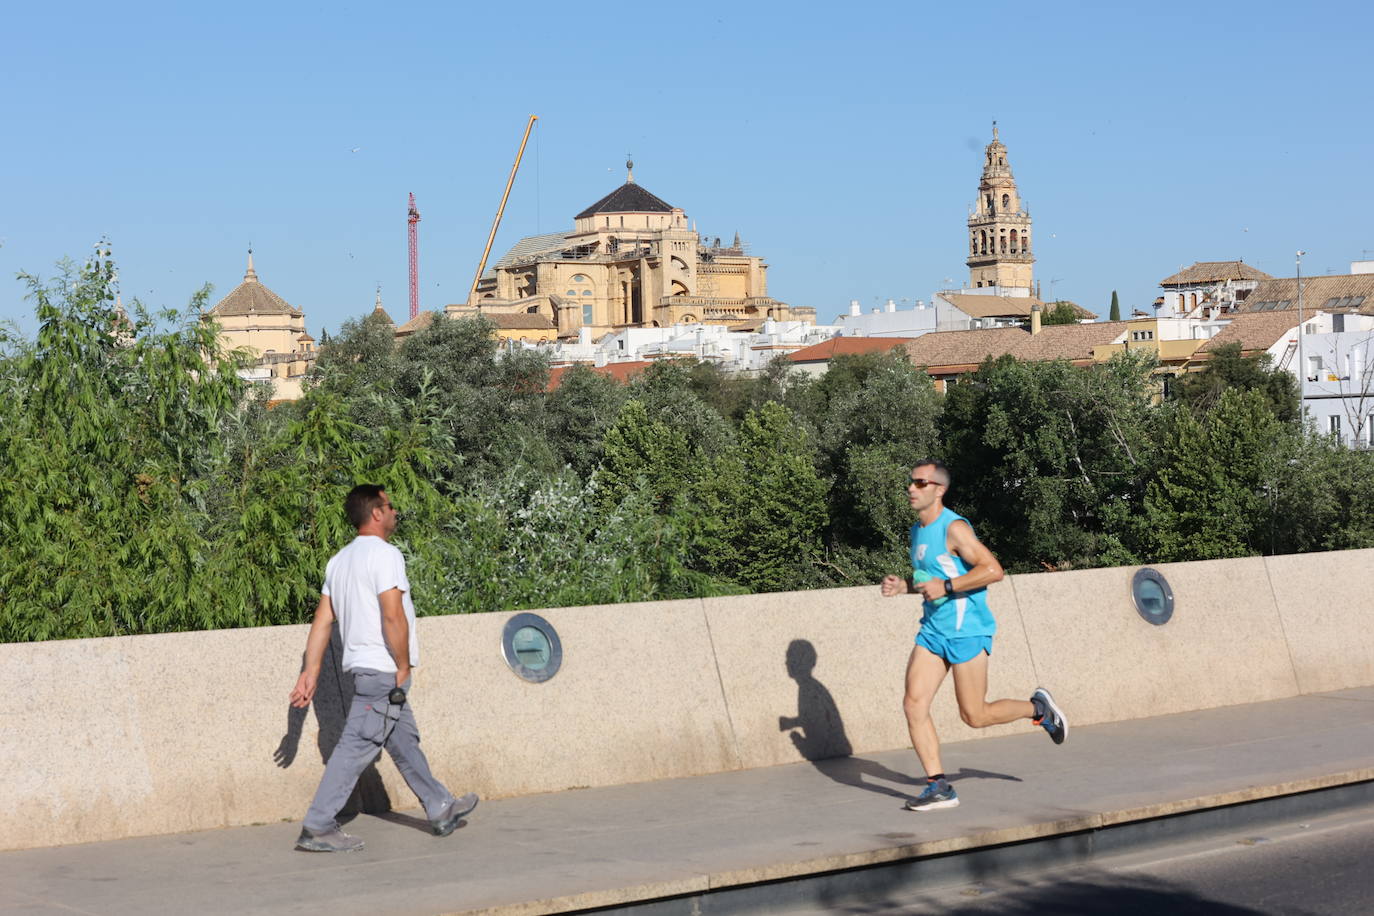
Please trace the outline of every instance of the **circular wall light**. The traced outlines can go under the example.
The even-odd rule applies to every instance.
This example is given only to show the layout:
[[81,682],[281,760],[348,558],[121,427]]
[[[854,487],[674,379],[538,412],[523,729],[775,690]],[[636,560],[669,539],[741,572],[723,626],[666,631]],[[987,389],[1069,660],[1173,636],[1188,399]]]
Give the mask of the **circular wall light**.
[[561,667],[562,655],[561,642],[555,629],[546,619],[531,613],[518,613],[511,617],[504,627],[502,641],[503,652],[506,662],[517,675],[530,682],[541,683],[551,679]]
[[1164,576],[1156,570],[1149,568],[1142,568],[1134,574],[1131,586],[1132,597],[1137,611],[1142,618],[1152,625],[1163,625],[1171,619],[1174,608],[1174,597],[1170,586]]

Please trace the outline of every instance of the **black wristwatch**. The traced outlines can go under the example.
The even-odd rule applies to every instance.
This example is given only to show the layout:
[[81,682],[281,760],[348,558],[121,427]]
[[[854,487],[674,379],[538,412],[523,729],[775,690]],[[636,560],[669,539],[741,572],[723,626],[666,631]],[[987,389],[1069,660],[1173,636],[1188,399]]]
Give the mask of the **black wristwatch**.
[[952,584],[952,579],[944,579],[944,587],[945,595],[952,598],[955,594],[955,590]]

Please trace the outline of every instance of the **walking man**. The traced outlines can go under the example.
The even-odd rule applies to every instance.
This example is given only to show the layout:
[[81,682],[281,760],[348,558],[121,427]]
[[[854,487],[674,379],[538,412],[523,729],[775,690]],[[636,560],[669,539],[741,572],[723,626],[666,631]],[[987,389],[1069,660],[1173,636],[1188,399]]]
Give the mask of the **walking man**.
[[1045,729],[1056,744],[1062,744],[1068,732],[1067,721],[1047,690],[1037,687],[1029,701],[1006,699],[987,702],[987,670],[996,624],[987,604],[986,587],[1002,579],[1005,573],[993,553],[977,539],[969,522],[942,504],[951,482],[949,470],[937,460],[922,460],[912,469],[907,489],[910,504],[919,517],[910,530],[911,578],[887,575],[880,584],[884,597],[915,593],[923,598],[923,616],[906,671],[904,709],[913,746],[927,777],[927,786],[918,797],[905,803],[908,810],[925,811],[958,806],[958,795],[945,777],[938,736],[930,714],[933,699],[947,673],[952,670],[960,718],[970,727],[981,728],[1027,718]]
[[358,536],[328,561],[320,600],[307,639],[304,668],[290,696],[292,706],[306,708],[314,695],[334,619],[338,619],[343,650],[342,668],[354,676],[355,691],[343,733],[328,761],[319,787],[307,814],[295,848],[315,852],[346,852],[361,849],[364,841],[343,832],[336,819],[365,768],[386,748],[405,780],[421,801],[435,836],[448,836],[479,801],[475,793],[456,798],[433,776],[419,742],[418,726],[407,699],[412,668],[419,663],[414,610],[403,555],[387,541],[397,526],[397,512],[380,486],[359,484],[345,498],[346,513]]

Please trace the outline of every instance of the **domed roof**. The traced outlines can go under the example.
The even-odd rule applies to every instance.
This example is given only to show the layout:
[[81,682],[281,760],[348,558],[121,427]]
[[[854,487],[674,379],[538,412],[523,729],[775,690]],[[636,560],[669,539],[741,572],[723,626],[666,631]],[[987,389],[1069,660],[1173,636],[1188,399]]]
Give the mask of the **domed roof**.
[[296,317],[302,317],[303,313],[292,307],[274,292],[260,283],[253,266],[251,249],[248,255],[248,267],[243,281],[210,310],[211,315],[226,317],[252,314],[289,314]]

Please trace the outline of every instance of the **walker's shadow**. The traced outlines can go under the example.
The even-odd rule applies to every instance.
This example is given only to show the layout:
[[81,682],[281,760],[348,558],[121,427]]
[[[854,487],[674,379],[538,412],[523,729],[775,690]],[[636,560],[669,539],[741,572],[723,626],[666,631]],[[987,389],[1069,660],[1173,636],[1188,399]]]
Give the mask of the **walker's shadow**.
[[[795,717],[779,716],[779,729],[788,732],[799,753],[822,773],[838,783],[906,800],[913,797],[912,793],[868,781],[875,778],[904,786],[924,786],[924,779],[897,772],[876,761],[852,756],[852,747],[846,735],[841,715],[829,690],[812,675],[818,657],[814,647],[808,640],[794,640],[787,646],[786,661],[788,675],[798,684],[798,712]],[[997,779],[1021,781],[1017,776],[964,768],[947,776],[951,782],[963,779]]]
[[[323,763],[327,762],[342,734],[354,692],[352,676],[342,671],[340,664],[342,649],[337,622],[332,630],[330,644],[326,653],[313,703],[318,729],[318,745]],[[374,760],[362,774],[353,793],[338,816],[339,822],[346,822],[360,813],[383,814],[391,811],[391,803]],[[288,768],[295,760],[307,710],[288,706],[287,729],[272,757],[279,767]]]

